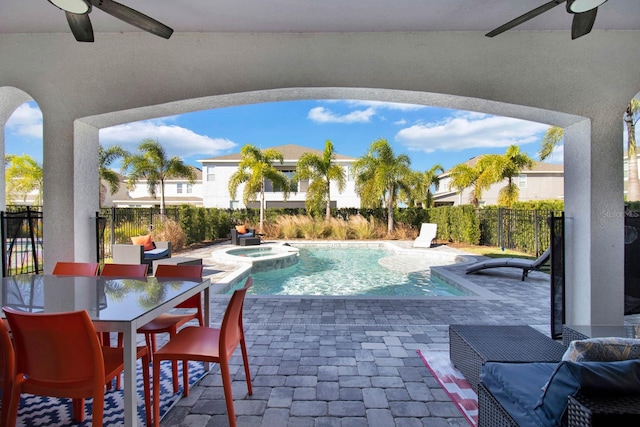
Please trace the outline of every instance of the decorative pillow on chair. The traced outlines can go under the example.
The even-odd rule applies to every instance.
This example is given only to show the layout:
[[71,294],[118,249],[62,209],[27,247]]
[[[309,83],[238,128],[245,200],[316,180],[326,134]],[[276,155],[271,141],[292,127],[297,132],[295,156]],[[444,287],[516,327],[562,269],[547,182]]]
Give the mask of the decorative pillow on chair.
[[636,339],[615,337],[604,337],[600,338],[594,338],[582,340],[572,341],[563,356],[562,360],[577,362],[600,361],[604,362],[634,359],[640,359],[640,339]]
[[235,226],[236,231],[240,234],[244,234],[248,231],[247,230],[245,225],[239,225]]
[[151,234],[147,234],[149,235],[131,237],[132,243],[136,245],[143,245],[143,250],[146,251],[155,249],[155,246],[152,240],[152,238]]

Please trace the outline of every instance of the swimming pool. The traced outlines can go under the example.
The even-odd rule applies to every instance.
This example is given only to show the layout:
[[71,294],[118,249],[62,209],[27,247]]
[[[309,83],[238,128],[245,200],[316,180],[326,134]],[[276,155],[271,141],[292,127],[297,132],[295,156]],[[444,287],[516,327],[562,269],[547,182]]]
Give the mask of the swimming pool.
[[400,254],[381,248],[335,247],[326,247],[300,246],[298,262],[294,265],[279,269],[251,273],[254,283],[249,293],[259,295],[302,295],[325,296],[391,296],[402,297],[425,296],[465,296],[470,294],[430,275],[430,266],[449,264],[456,261],[445,261],[440,257],[431,258],[423,252],[413,254],[406,252]]

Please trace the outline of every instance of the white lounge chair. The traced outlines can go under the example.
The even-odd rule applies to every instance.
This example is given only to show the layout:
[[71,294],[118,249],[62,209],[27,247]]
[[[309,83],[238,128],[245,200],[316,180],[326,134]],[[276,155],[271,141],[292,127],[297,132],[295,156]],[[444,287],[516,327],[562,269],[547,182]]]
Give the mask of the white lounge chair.
[[437,229],[437,224],[433,223],[422,223],[419,236],[415,240],[412,247],[425,247],[427,248],[431,246],[432,242],[436,237]]
[[466,270],[466,274],[471,274],[486,269],[491,268],[510,267],[522,269],[522,280],[524,281],[530,271],[534,270],[538,270],[547,262],[550,257],[551,252],[551,248],[548,248],[538,259],[533,260],[518,258],[499,258],[483,261],[470,265]]

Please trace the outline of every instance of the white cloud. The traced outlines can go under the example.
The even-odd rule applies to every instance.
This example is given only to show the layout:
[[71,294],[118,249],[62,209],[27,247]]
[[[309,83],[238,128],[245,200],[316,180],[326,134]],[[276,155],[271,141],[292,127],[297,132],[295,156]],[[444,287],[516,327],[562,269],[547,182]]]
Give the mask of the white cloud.
[[36,105],[31,103],[24,103],[16,109],[6,122],[6,128],[11,134],[24,137],[42,139],[42,113]]
[[511,118],[472,113],[470,114],[457,114],[450,118],[438,123],[417,124],[400,130],[395,137],[397,141],[412,151],[420,151],[428,153],[439,150],[446,151],[460,151],[471,148],[485,148],[506,147],[512,145],[520,145],[541,141],[542,134],[548,129],[547,125]]
[[374,108],[368,108],[365,110],[361,110],[353,111],[349,113],[341,115],[333,112],[325,107],[315,107],[310,110],[307,117],[314,122],[323,123],[341,123],[345,124],[358,123],[368,123],[375,114]]
[[422,109],[427,107],[423,105],[389,102],[375,101],[351,100],[345,101],[348,105],[369,107],[373,108],[377,110],[384,109],[390,110],[409,111],[414,111]]
[[183,158],[196,155],[202,156],[203,158],[218,155],[237,146],[233,141],[223,138],[213,138],[195,133],[191,130],[175,125],[169,125],[163,120],[150,120],[120,125],[100,130],[100,141],[103,146],[118,145],[131,152],[135,152],[140,142],[148,138],[158,140],[170,156],[177,155]]
[[399,120],[394,122],[395,125],[403,126],[407,124],[407,120],[405,119],[401,119]]

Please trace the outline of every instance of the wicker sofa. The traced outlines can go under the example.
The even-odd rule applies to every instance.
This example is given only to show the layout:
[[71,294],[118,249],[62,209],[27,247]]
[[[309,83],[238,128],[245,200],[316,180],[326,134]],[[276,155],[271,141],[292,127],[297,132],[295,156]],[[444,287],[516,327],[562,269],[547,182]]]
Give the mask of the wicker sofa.
[[171,242],[154,242],[155,248],[152,250],[145,251],[143,245],[137,244],[116,244],[112,245],[112,253],[113,263],[126,264],[148,264],[150,267],[149,271],[151,271],[152,263],[155,260],[169,258],[171,257]]

